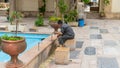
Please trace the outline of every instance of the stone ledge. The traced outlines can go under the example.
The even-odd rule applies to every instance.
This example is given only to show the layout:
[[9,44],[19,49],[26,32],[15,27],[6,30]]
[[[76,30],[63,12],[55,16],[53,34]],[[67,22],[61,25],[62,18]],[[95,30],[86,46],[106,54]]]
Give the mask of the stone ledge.
[[58,64],[64,64],[62,65],[67,64],[69,63],[69,56],[70,52],[69,48],[65,47],[57,47],[57,49],[55,51],[55,63]]
[[28,29],[30,30],[28,31],[33,32],[37,32],[38,31],[37,27],[33,27]]

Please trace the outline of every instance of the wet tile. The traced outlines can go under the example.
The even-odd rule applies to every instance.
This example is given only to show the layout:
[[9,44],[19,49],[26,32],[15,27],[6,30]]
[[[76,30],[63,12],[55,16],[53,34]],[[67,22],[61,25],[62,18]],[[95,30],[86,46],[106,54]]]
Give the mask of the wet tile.
[[83,41],[76,41],[76,48],[82,48],[83,45]]
[[95,55],[96,53],[96,49],[93,47],[86,47],[84,53],[87,55]]
[[100,59],[99,57],[97,62],[98,64],[98,68],[119,68],[118,63],[116,59],[117,58],[104,58],[100,57]]
[[79,58],[80,52],[80,50],[73,50],[75,51],[70,51],[70,59],[75,59]]

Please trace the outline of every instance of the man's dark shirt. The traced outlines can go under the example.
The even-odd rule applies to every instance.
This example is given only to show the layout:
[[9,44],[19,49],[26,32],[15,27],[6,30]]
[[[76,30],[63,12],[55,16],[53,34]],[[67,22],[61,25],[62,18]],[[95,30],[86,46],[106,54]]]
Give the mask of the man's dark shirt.
[[70,26],[66,24],[62,24],[61,31],[63,34],[61,35],[66,35],[73,36],[74,38],[75,34],[73,30]]

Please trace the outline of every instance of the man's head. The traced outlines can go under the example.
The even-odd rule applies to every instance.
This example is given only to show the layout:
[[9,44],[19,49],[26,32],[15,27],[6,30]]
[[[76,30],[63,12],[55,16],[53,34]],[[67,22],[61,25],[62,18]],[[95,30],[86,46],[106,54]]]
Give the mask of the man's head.
[[58,20],[58,22],[57,22],[59,29],[61,27],[63,23],[62,20]]

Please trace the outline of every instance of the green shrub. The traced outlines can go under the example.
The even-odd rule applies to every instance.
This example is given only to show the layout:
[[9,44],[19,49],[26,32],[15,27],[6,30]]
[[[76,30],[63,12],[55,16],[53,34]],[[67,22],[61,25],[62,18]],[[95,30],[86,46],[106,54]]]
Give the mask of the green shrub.
[[58,5],[59,10],[61,14],[64,14],[67,10],[68,9],[67,4],[63,1],[65,0],[59,0]]
[[83,0],[84,3],[87,4],[91,1],[89,0]]
[[6,40],[8,40],[15,41],[23,39],[22,37],[12,36],[4,35],[0,38]]
[[64,16],[65,21],[69,22],[76,21],[77,15],[77,11],[76,10],[72,10],[70,11],[66,14]]
[[44,20],[42,16],[39,16],[37,20],[35,21],[35,25],[38,26],[43,26],[44,24]]
[[62,20],[60,17],[52,16],[49,18],[49,21],[52,21],[57,22],[58,20]]

